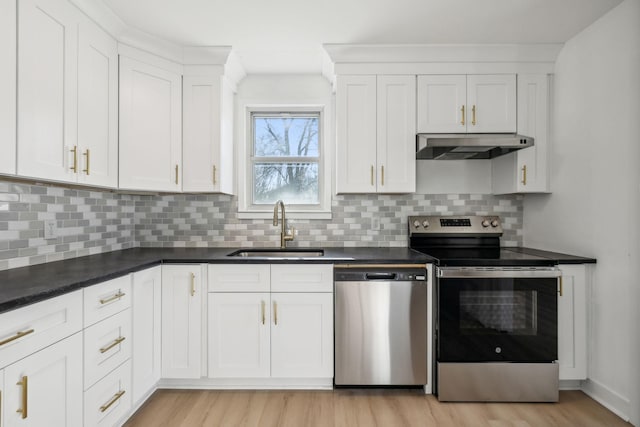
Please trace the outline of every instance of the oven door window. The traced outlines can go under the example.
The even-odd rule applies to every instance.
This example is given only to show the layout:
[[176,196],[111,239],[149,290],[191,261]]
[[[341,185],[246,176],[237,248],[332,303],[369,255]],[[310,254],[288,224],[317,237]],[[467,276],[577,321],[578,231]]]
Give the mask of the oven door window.
[[509,361],[520,362],[549,361],[557,360],[557,308],[556,279],[514,278],[440,278],[439,295],[439,331],[438,335],[439,360],[453,362]]

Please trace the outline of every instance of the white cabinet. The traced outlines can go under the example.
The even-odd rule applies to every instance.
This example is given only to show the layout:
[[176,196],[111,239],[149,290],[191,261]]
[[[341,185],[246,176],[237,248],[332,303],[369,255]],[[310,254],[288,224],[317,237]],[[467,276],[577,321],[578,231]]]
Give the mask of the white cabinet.
[[128,360],[113,371],[100,381],[84,394],[84,427],[107,427],[116,426],[130,412],[132,404],[131,387],[131,362]]
[[518,75],[518,134],[534,137],[534,146],[514,152],[508,155],[498,157],[492,160],[492,186],[494,194],[550,192],[549,179],[549,104],[550,76],[543,75]]
[[22,176],[42,178],[50,180],[110,187],[117,187],[117,165],[117,112],[118,62],[116,41],[65,0],[28,0],[19,2],[18,41],[18,79],[17,116],[18,120],[17,173]]
[[118,175],[118,63],[117,42],[94,23],[83,16],[79,24],[78,41],[78,128],[77,142],[78,183],[116,188]]
[[0,174],[16,174],[16,169],[16,69],[16,57],[17,53],[16,32],[17,17],[16,6],[16,0],[2,0],[0,4],[0,56],[2,60],[0,64]]
[[[217,284],[209,295],[209,378],[255,378],[294,379],[331,378],[333,374],[333,265],[297,265],[255,265],[249,266],[227,265],[210,265],[209,270],[210,281]],[[248,280],[247,267],[251,269],[250,275],[256,279],[255,284]],[[264,281],[265,271],[270,271],[270,279]],[[230,292],[232,283],[236,284],[235,291]]]
[[415,76],[338,76],[337,81],[337,174],[336,189],[338,193],[409,193],[415,191],[415,123],[416,99]]
[[209,293],[209,318],[208,323],[209,345],[209,378],[261,378],[270,376],[270,323],[271,318],[269,293]]
[[162,265],[162,357],[162,378],[201,378],[202,319],[201,315],[203,299],[202,290],[202,268],[199,264],[181,265]]
[[516,131],[517,122],[516,87],[516,75],[422,75],[418,77],[417,101],[418,133],[511,133]]
[[559,376],[560,380],[583,380],[587,378],[587,292],[589,267],[585,264],[578,265],[560,265],[562,275],[558,299],[558,344]]
[[161,371],[161,267],[157,266],[149,269],[133,273],[132,326],[133,341],[132,350],[132,400],[135,405],[154,388],[160,379]]
[[125,56],[120,56],[120,101],[119,187],[123,189],[159,191],[181,191],[181,118],[182,114],[181,97],[181,74]]
[[271,299],[273,323],[271,321],[271,376],[281,378],[325,378],[333,376],[333,293],[271,293]]
[[3,424],[4,416],[4,408],[3,403],[4,403],[3,399],[5,395],[4,396],[3,390],[4,392],[4,370],[0,368],[0,423]]
[[184,167],[183,176],[183,192],[218,192],[231,194],[233,190],[234,153],[233,148],[233,110],[234,92],[224,77],[217,73],[205,74],[208,67],[190,66],[185,69],[183,80],[183,145],[182,150]]
[[5,385],[3,407],[8,408],[5,412],[4,427],[45,426],[54,426],[79,427],[83,425],[82,395],[82,334],[78,333],[55,344],[45,348],[5,368]]
[[18,175],[62,181],[76,181],[76,173],[71,169],[74,165],[72,149],[77,159],[77,82],[78,11],[66,0],[20,0],[18,14],[18,102],[17,106],[18,130],[17,171]]

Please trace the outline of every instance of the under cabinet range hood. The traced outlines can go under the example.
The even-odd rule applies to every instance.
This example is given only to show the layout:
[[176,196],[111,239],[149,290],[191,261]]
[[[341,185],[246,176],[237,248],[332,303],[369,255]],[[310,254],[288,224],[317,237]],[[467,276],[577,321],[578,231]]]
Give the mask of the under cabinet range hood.
[[507,133],[509,134],[417,134],[416,159],[450,160],[481,159],[491,159],[514,151],[533,146],[535,142],[533,138],[517,134]]

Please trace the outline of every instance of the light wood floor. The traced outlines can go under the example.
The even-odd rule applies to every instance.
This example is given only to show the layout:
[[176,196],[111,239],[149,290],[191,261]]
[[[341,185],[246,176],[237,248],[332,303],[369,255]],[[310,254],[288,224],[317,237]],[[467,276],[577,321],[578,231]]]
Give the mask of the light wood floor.
[[126,427],[141,426],[182,426],[186,427],[205,426],[290,426],[294,427],[317,426],[362,427],[379,426],[389,427],[402,426],[456,426],[522,427],[537,426],[608,426],[631,426],[580,391],[564,391],[560,393],[560,402],[555,404],[485,403],[441,403],[433,396],[412,390],[346,390],[324,391],[226,391],[158,390],[147,402],[127,423]]

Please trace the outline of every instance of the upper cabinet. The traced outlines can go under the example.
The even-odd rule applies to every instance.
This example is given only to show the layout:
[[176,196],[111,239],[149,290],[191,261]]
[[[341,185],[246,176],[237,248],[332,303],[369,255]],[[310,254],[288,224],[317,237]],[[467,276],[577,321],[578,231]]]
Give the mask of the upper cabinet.
[[16,21],[17,17],[15,0],[5,0],[0,2],[0,55],[2,59],[0,63],[0,174],[15,174],[16,170],[16,58],[17,53],[16,34]]
[[516,132],[516,76],[512,74],[498,75],[424,75],[418,76],[417,109],[417,133],[509,133]]
[[65,0],[20,0],[18,14],[18,132],[17,173],[24,176],[71,182],[77,179],[78,166],[77,133],[77,57],[79,12]]
[[119,185],[120,189],[156,191],[180,191],[182,186],[181,133],[182,111],[181,98],[182,75],[171,67],[162,67],[121,55],[120,60],[120,116]]
[[117,42],[65,0],[27,0],[19,2],[18,25],[18,83],[17,110],[18,124],[17,173],[22,176],[66,182],[115,187],[117,183]]
[[337,92],[336,96],[337,112],[337,174],[336,189],[338,193],[410,193],[415,191],[416,185],[415,178],[416,89],[415,76],[392,76],[349,75],[337,77]]
[[549,101],[550,77],[545,74],[519,74],[518,79],[518,133],[535,138],[534,146],[503,156],[492,159],[492,186],[494,194],[523,193],[538,193],[549,192],[549,163],[548,159],[549,147]]
[[212,67],[200,66],[186,66],[183,81],[183,139],[182,152],[184,165],[182,190],[186,192],[218,192],[230,194],[233,192],[233,169],[234,158],[232,129],[233,125],[234,92],[230,83],[220,73],[206,71]]
[[118,170],[118,64],[117,41],[84,16],[79,25],[78,42],[78,136],[77,153],[79,165],[78,179],[80,183],[117,188]]

